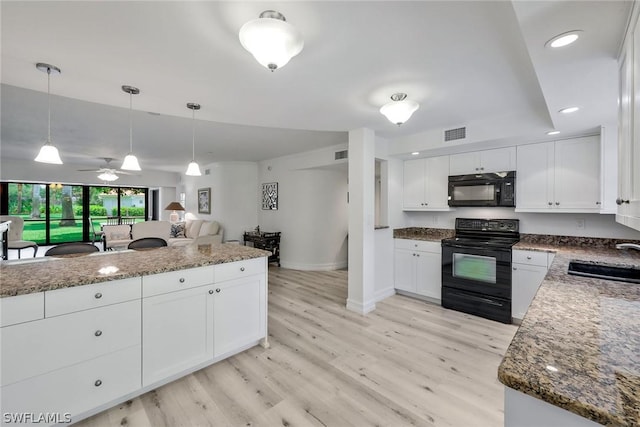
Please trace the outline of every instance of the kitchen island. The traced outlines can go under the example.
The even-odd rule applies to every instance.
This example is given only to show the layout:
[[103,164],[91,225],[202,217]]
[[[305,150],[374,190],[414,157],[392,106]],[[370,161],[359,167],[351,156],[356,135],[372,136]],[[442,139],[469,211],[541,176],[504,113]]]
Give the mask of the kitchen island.
[[0,337],[2,356],[0,372],[3,424],[38,425],[75,422],[258,344],[267,345],[267,251],[230,244],[156,248],[146,250],[49,257],[26,261],[11,261],[0,263]]
[[590,426],[599,424],[617,426],[640,426],[640,285],[616,281],[569,275],[567,271],[569,262],[575,260],[640,267],[640,252],[614,249],[616,242],[608,239],[587,239],[559,241],[556,237],[524,236],[514,249],[556,252],[555,258],[503,359],[498,371],[499,380],[505,385],[505,426],[561,425],[566,426]]

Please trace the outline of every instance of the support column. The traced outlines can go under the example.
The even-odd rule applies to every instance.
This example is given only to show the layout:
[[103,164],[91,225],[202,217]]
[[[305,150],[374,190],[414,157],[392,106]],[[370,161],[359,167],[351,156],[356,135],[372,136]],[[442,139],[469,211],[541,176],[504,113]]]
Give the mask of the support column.
[[375,248],[374,222],[375,172],[375,133],[369,129],[363,128],[349,132],[348,156],[349,160],[349,213],[348,226],[349,230],[348,245],[348,288],[347,309],[363,314],[375,310],[374,292],[375,288],[374,278]]

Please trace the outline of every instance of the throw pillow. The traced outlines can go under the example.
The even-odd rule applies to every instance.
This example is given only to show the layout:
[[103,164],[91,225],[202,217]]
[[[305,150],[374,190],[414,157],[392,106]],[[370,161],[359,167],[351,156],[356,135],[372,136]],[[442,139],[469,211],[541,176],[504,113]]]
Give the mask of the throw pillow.
[[171,234],[170,234],[172,238],[176,238],[185,237],[185,223],[183,222],[179,222],[171,225]]
[[200,229],[199,236],[213,235],[217,234],[219,228],[219,224],[215,221],[209,222],[210,221],[205,221],[202,225]]

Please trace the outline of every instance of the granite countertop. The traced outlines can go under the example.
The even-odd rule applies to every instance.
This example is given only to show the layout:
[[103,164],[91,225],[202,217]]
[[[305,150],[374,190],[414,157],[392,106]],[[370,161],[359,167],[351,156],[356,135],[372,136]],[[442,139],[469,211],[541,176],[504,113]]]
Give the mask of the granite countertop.
[[223,244],[221,245],[190,245],[178,247],[165,247],[137,251],[131,250],[95,253],[87,255],[68,255],[57,257],[46,257],[29,260],[0,261],[0,298],[95,283],[211,265],[269,256],[270,252],[246,246],[234,244]]
[[452,238],[455,234],[455,230],[451,229],[430,228],[416,227],[407,227],[409,228],[395,229],[393,231],[393,238],[400,239],[422,240],[427,241],[439,241],[446,238]]
[[623,426],[640,426],[640,284],[636,284],[567,275],[568,261],[575,260],[640,267],[640,251],[613,249],[618,241],[610,239],[561,238],[549,236],[523,235],[521,241],[513,248],[556,252],[555,257],[550,269],[511,343],[498,370],[499,380],[507,386],[565,409],[604,425]]

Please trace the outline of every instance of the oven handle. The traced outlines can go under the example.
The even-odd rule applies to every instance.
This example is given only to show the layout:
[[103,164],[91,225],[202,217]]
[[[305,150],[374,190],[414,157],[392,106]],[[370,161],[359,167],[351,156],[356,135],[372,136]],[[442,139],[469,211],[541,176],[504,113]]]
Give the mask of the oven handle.
[[492,247],[490,248],[482,246],[472,246],[460,245],[444,243],[442,246],[443,247],[464,249],[471,250],[496,251],[503,252],[510,252],[512,248],[500,248]]

